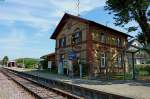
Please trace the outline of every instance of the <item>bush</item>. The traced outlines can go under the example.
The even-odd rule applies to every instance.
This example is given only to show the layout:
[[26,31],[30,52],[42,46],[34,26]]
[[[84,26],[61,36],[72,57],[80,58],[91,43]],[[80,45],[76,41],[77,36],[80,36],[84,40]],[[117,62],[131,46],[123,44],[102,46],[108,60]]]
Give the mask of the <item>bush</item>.
[[150,60],[149,60],[145,62],[147,63],[145,64],[150,64]]
[[[16,62],[17,62],[17,66],[18,64],[20,68],[21,67],[23,66],[23,61],[24,61],[25,68],[34,68],[37,64],[38,66],[39,61],[38,63],[38,59],[26,58],[22,59],[21,57],[21,59],[17,59]],[[22,66],[21,66],[21,65],[22,65]]]
[[149,76],[150,74],[150,64],[143,64],[139,65],[136,65],[137,69],[136,67],[136,71],[142,73],[143,74],[147,74],[147,72]]
[[144,71],[147,71],[150,76],[150,66],[146,66],[145,68],[144,66]]

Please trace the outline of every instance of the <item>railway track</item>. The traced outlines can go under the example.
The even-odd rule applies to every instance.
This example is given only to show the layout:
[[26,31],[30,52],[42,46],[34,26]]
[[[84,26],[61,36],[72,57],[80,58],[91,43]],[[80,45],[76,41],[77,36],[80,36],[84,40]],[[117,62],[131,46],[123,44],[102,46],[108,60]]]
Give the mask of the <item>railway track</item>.
[[57,88],[50,88],[38,83],[38,82],[31,80],[33,79],[28,79],[18,75],[11,71],[5,69],[1,69],[0,72],[1,72],[5,75],[11,79],[19,85],[23,87],[26,90],[33,95],[38,99],[83,99],[83,98],[70,93],[59,89]]

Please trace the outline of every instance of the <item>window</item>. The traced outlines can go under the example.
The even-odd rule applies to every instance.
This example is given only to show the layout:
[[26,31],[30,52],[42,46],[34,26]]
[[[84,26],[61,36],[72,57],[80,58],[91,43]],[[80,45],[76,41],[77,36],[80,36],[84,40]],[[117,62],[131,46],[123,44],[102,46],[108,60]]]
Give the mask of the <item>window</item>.
[[112,39],[112,45],[116,45],[116,40],[113,36]]
[[122,67],[123,63],[122,64],[123,60],[122,57],[123,59],[122,55],[118,55],[117,59],[116,60],[116,67]]
[[65,37],[59,40],[59,47],[65,47],[66,45],[66,37]]
[[122,40],[119,38],[118,38],[116,43],[117,47],[122,47]]
[[101,56],[101,67],[105,67],[106,66],[105,61],[106,63],[106,58],[105,53],[102,53]]
[[101,33],[100,37],[100,41],[103,43],[105,43],[106,39],[104,33]]
[[78,28],[77,30],[76,28],[75,33],[76,34],[72,35],[72,44],[77,44],[81,42],[82,34],[82,33]]
[[116,43],[117,47],[121,47],[121,39],[119,37],[117,40],[117,45]]
[[60,54],[60,61],[63,61],[65,57],[64,56],[63,54]]

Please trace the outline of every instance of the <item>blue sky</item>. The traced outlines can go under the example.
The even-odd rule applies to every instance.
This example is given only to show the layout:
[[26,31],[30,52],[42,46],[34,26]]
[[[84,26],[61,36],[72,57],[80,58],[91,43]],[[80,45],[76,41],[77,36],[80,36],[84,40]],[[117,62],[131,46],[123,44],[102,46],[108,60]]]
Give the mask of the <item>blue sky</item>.
[[[52,34],[58,23],[65,12],[77,15],[77,11],[76,2],[78,0],[5,0],[1,0],[0,3],[0,60],[4,56],[6,55],[11,59],[26,57],[38,58],[42,55],[53,52],[55,49],[55,41],[49,39],[51,34]],[[112,15],[108,15],[106,11],[104,11],[105,0],[94,0],[94,2],[91,0],[81,0],[80,9],[80,11],[81,17],[89,19],[105,25],[107,24],[108,26],[121,31],[126,32],[125,30],[119,27],[114,26],[113,24],[113,20]]]

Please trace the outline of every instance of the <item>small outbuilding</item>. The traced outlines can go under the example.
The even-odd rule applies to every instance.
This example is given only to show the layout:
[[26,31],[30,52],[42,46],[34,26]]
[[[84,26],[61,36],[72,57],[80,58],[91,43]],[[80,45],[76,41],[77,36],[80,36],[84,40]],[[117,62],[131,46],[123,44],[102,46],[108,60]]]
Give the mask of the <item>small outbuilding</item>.
[[[52,53],[45,55],[39,58],[44,59],[42,61],[46,62],[47,66],[45,66],[46,68],[51,69],[56,69],[56,64],[55,55],[56,57],[55,53]],[[44,67],[43,66],[43,68],[44,68]]]
[[16,66],[16,61],[9,61],[7,65],[9,67],[16,67],[17,65]]

